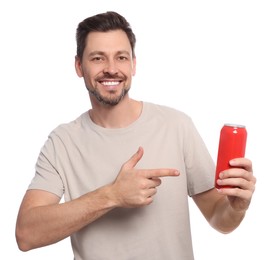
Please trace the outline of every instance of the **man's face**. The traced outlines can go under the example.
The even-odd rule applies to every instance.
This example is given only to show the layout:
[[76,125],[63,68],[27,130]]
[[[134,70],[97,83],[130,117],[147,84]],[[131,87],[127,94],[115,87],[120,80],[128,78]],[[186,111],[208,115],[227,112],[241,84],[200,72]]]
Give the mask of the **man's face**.
[[85,84],[91,95],[94,95],[99,102],[106,105],[116,105],[121,101],[128,91],[130,89],[132,78],[135,74],[136,62],[134,57],[132,57],[132,49],[126,34],[121,30],[113,30],[115,31],[103,32],[92,32],[87,36],[85,49],[83,55],[82,62],[76,57],[76,70],[78,75],[84,78]]

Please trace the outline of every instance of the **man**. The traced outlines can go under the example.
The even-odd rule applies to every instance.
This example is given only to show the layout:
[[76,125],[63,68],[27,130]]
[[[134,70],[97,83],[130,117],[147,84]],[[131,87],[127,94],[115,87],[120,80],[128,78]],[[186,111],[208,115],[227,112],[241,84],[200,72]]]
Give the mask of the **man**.
[[[186,114],[171,108],[145,102],[140,102],[130,98],[128,93],[132,79],[136,71],[135,36],[125,18],[114,12],[107,12],[86,19],[79,24],[77,31],[77,51],[75,66],[78,76],[83,78],[90,97],[92,108],[70,123],[61,125],[53,130],[41,151],[36,166],[36,173],[24,197],[19,211],[16,228],[16,236],[19,248],[24,251],[52,244],[70,236],[75,260],[107,259],[127,260],[132,259],[145,260],[161,259],[193,259],[190,225],[188,207],[188,196],[192,197],[198,207],[211,226],[221,232],[228,233],[235,229],[241,222],[250,203],[255,187],[256,180],[252,172],[252,162],[244,158],[236,158],[229,163],[235,167],[220,173],[219,185],[230,185],[236,188],[222,188],[218,190],[214,188],[214,178],[215,166],[201,138],[191,120]],[[63,195],[66,202],[59,203]]]

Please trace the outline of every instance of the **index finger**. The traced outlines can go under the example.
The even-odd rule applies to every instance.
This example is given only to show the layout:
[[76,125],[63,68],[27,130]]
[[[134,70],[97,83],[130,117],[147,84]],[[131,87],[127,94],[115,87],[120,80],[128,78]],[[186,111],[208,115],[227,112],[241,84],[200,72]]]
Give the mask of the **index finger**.
[[145,177],[148,178],[158,177],[175,176],[179,176],[180,174],[181,173],[177,170],[175,169],[169,169],[163,168],[161,169],[151,169],[145,170]]

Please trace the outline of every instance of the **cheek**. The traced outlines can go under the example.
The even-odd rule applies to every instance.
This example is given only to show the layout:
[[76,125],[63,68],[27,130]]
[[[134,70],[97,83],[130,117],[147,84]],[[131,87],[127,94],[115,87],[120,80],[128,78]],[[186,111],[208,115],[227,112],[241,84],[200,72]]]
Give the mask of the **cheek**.
[[128,68],[123,68],[122,72],[124,72],[122,73],[128,76],[131,77],[135,76],[136,72],[136,67],[130,67]]
[[86,69],[88,70],[84,70],[83,76],[89,81],[94,81],[95,79],[98,75],[98,73],[93,70],[92,70]]

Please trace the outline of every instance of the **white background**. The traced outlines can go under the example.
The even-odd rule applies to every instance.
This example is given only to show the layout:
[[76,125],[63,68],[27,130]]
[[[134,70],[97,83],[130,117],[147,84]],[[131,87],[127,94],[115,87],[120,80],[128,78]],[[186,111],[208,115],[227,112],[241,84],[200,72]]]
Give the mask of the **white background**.
[[34,165],[40,149],[51,130],[61,123],[71,121],[91,106],[82,80],[77,77],[74,70],[75,40],[75,31],[78,23],[85,18],[100,12],[114,10],[124,15],[131,24],[137,37],[137,71],[130,95],[137,99],[168,105],[183,111],[191,116],[205,141],[213,158],[216,159],[219,131],[224,123],[239,123],[247,126],[248,136],[246,156],[253,160],[254,172],[258,180],[252,203],[244,221],[236,231],[227,235],[221,234],[209,227],[191,200],[191,215],[195,260],[230,259],[270,259],[269,246],[269,188],[270,174],[269,167],[270,125],[269,121],[270,51],[270,9],[267,1],[212,0],[198,1],[160,1],[94,0],[58,1],[10,0],[0,2],[0,83],[1,143],[0,147],[1,165],[0,214],[1,255],[8,259],[73,259],[68,239],[51,246],[24,253],[19,251],[16,245],[14,232],[17,211],[25,191],[34,174]]

